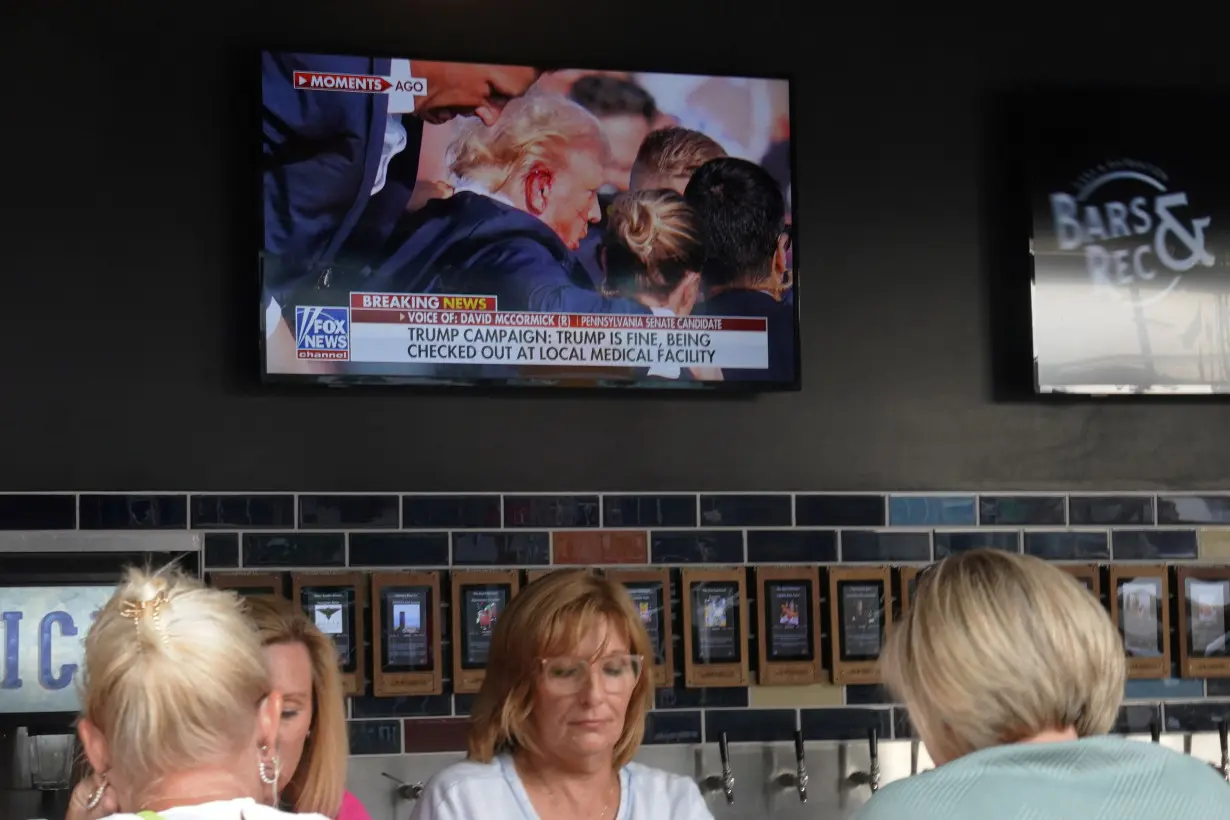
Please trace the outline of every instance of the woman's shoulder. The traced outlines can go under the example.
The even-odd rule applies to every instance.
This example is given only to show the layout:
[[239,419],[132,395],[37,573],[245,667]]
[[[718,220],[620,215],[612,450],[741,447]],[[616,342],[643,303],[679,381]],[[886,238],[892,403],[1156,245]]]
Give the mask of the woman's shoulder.
[[436,773],[428,782],[427,788],[434,790],[449,790],[459,787],[481,788],[485,784],[505,784],[506,780],[500,758],[496,757],[490,762],[481,762],[470,760],[463,760],[448,766]]
[[340,809],[338,815],[338,820],[371,820],[371,817],[360,800],[348,791],[344,793]]
[[625,768],[628,776],[628,788],[636,800],[650,800],[657,805],[664,803],[671,806],[680,807],[696,802],[704,802],[698,787],[693,778],[631,761]]

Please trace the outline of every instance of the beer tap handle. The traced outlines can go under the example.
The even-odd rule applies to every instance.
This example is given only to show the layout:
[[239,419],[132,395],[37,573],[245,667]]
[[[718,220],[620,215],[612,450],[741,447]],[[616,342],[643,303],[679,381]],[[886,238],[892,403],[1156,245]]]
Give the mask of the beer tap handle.
[[1152,743],[1160,743],[1160,724],[1155,720],[1150,722],[1150,732]]
[[878,727],[869,727],[868,732],[869,756],[872,766],[878,766]]
[[721,764],[724,771],[730,769],[729,759],[728,736],[726,732],[722,732],[719,737],[719,751]]
[[805,763],[805,754],[803,734],[801,730],[796,730],[794,734],[795,751],[797,768],[796,777],[796,787],[798,791],[800,802],[806,803],[808,799],[807,791],[808,779],[808,775]]
[[1228,729],[1230,729],[1230,724],[1223,718],[1218,721],[1218,730],[1220,751],[1223,763],[1230,757],[1230,744],[1228,744]]
[[723,789],[728,806],[734,804],[734,778],[730,763],[728,740],[727,732],[722,732],[719,737],[719,751],[722,767],[722,773]]

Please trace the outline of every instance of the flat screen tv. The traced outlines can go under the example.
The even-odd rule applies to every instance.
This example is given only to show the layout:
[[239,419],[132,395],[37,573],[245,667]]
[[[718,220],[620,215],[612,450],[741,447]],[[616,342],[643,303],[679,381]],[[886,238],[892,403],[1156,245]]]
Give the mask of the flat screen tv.
[[344,386],[368,384],[563,386],[771,390],[798,389],[800,372],[790,82],[780,78],[664,74],[430,61],[416,58],[266,52],[261,55],[262,106],[263,244],[260,253],[264,379]]
[[1230,393],[1230,172],[1221,135],[1202,121],[1203,112],[1220,110],[1228,97],[1175,91],[1091,92],[1039,96],[1025,113],[1026,178],[1032,204],[1032,320],[1037,392],[1088,395],[1145,394],[1172,395]]

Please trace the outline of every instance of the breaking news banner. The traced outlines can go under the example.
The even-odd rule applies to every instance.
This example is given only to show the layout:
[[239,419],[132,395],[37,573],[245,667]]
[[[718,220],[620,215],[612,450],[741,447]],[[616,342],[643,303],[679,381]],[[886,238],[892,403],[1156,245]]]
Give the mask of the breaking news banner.
[[667,370],[688,367],[736,369],[766,367],[768,362],[767,320],[761,317],[738,317],[500,312],[496,297],[381,293],[352,293],[350,308],[301,306],[296,309],[297,354],[300,358],[382,364],[410,363],[443,364],[618,366]]

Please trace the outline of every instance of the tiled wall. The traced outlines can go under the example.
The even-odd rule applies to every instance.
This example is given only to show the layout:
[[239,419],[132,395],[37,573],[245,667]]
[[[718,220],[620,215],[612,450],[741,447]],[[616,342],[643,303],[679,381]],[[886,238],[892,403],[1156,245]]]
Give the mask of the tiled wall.
[[[297,494],[0,494],[0,530],[195,529],[205,531],[206,570],[255,569],[518,567],[614,565],[902,564],[920,564],[981,545],[1022,551],[1054,561],[1230,562],[1230,496],[1119,494],[754,494],[337,495]],[[647,730],[648,744],[697,743],[726,731],[733,742],[784,741],[799,727],[809,740],[862,739],[873,724],[884,738],[908,736],[906,713],[875,686],[832,686],[683,689],[681,648],[676,637],[676,687],[658,690]],[[356,755],[451,751],[462,748],[471,695],[352,699],[351,746]],[[1130,681],[1120,729],[1146,733],[1152,720],[1170,731],[1210,731],[1214,720],[1230,712],[1230,680]],[[679,621],[678,572],[674,572],[674,617]],[[445,671],[451,668],[445,617]],[[757,653],[748,647],[753,670]]]

